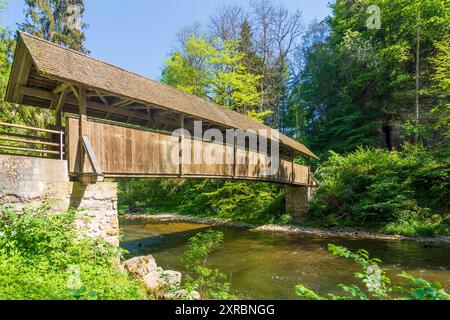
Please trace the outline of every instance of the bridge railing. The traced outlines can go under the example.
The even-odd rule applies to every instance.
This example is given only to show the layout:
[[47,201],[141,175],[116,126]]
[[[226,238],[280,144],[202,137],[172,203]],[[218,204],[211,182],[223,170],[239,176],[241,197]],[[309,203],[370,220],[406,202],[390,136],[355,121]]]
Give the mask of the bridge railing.
[[47,158],[55,158],[64,159],[64,135],[65,135],[64,131],[51,130],[15,124],[0,122],[0,153],[14,154],[30,156],[37,156]]

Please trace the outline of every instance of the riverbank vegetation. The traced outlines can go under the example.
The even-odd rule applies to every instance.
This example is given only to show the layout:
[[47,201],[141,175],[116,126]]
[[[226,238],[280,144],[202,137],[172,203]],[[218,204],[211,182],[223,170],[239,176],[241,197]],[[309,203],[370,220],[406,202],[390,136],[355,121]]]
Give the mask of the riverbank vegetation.
[[364,284],[364,289],[355,284],[349,285],[340,284],[339,288],[346,294],[341,296],[333,294],[329,294],[325,297],[319,295],[315,292],[307,288],[303,285],[296,286],[295,290],[297,295],[302,298],[310,300],[450,300],[450,296],[446,291],[442,289],[440,283],[431,283],[424,279],[416,278],[410,274],[404,272],[399,276],[407,280],[408,284],[402,284],[394,285],[391,280],[386,274],[386,270],[382,269],[379,265],[382,261],[376,258],[370,258],[369,253],[365,250],[361,249],[356,252],[352,252],[346,248],[333,245],[329,245],[328,250],[335,256],[352,260],[363,270],[355,274],[354,277]]
[[209,255],[217,249],[224,240],[224,236],[222,232],[211,230],[200,233],[189,239],[189,245],[182,258],[185,267],[188,273],[185,274],[183,286],[184,290],[189,293],[198,292],[200,300],[232,300],[237,298],[230,292],[230,283],[227,282],[227,275],[216,269],[212,269],[207,265]]
[[120,213],[127,213],[132,212],[153,214],[162,213],[173,213],[203,217],[215,217],[257,224],[278,223],[284,211],[284,193],[282,187],[274,184],[247,182],[236,182],[217,180],[183,180],[153,179],[151,180],[138,180],[120,181],[119,194]]
[[[450,170],[446,164],[450,162],[450,154],[448,150],[428,148],[422,145],[405,144],[402,151],[393,151],[377,148],[361,148],[344,156],[331,152],[329,158],[320,165],[315,176],[320,184],[312,199],[310,211],[299,225],[329,228],[355,228],[382,233],[406,236],[429,236],[450,234]],[[212,217],[230,219],[258,225],[267,224],[293,224],[285,212],[283,187],[263,183],[231,182],[206,180],[188,181],[156,179],[148,181],[133,181],[121,182],[120,202],[122,212],[175,213],[200,217]]]
[[[248,8],[225,6],[212,16],[209,27],[188,26],[178,34],[178,47],[164,64],[162,75],[163,82],[253,117],[304,143],[321,157],[323,161],[312,164],[320,170],[315,176],[321,185],[315,194],[310,212],[304,222],[307,226],[364,228],[373,231],[407,236],[449,234],[448,171],[448,139],[450,59],[448,54],[449,40],[450,10],[446,0],[414,1],[379,1],[338,2],[331,4],[332,15],[324,21],[314,21],[308,26],[302,24],[299,13],[266,1],[253,1]],[[285,213],[283,188],[255,183],[212,181],[169,181],[155,180],[150,182],[133,181],[123,184],[124,207],[139,208],[148,212],[162,211],[201,216],[223,217],[257,224],[290,222]],[[368,5],[380,7],[380,27]]]
[[450,155],[448,151],[431,149],[418,145],[405,145],[403,151],[390,151],[372,148],[361,148],[347,156],[342,156],[336,153],[331,153],[329,159],[322,164],[316,176],[321,184],[314,196],[311,205],[310,215],[311,221],[317,220],[318,225],[345,227],[361,227],[387,233],[407,236],[422,235],[450,234],[450,170],[447,164],[450,162]]
[[[448,234],[449,207],[448,202],[449,123],[450,11],[447,0],[411,1],[403,0],[394,2],[383,0],[349,2],[339,1],[331,5],[331,15],[326,20],[303,24],[300,11],[291,11],[285,6],[262,0],[252,2],[246,7],[222,6],[211,17],[207,27],[196,24],[183,28],[176,37],[177,45],[163,64],[161,78],[162,82],[244,114],[277,129],[305,144],[323,159],[312,165],[321,169],[315,176],[321,185],[315,194],[307,225],[326,227],[361,227],[392,234],[411,235]],[[282,187],[263,183],[199,180],[186,181],[136,180],[121,183],[121,208],[128,211],[175,212],[203,217],[212,216],[258,224],[291,222],[285,212]],[[82,24],[80,30],[69,30],[61,25],[63,19],[54,20],[52,14],[64,16],[64,6],[50,1],[31,1],[26,4],[24,21],[19,22],[20,29],[85,53],[86,24]],[[46,111],[0,101],[0,120],[34,126],[50,125]],[[11,32],[0,25],[0,97],[4,96],[10,72],[15,39]],[[368,5],[380,7],[379,26]],[[0,10],[4,9],[6,1],[0,0]],[[78,1],[84,13],[84,1]],[[41,12],[39,19],[31,13]]]
[[146,299],[147,295],[138,282],[132,279],[123,271],[119,267],[119,261],[122,251],[113,247],[101,239],[92,239],[82,234],[74,226],[75,212],[48,215],[46,206],[44,206],[38,209],[28,210],[21,212],[16,212],[4,207],[0,209],[0,300],[50,300],[113,300],[122,299],[127,300]]

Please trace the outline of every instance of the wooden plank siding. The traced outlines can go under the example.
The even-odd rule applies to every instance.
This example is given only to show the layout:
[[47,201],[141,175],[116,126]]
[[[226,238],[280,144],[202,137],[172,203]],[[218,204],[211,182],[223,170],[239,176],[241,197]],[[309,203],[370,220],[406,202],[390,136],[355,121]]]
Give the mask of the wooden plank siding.
[[[207,126],[223,130],[228,129],[253,130],[263,137],[265,132],[271,132],[269,127],[237,112],[169,86],[154,81],[66,48],[25,33],[19,32],[11,75],[4,101],[54,110],[60,112],[78,114],[82,113],[92,117],[130,123],[140,126],[174,130],[180,128],[180,122],[168,115],[186,117],[186,127],[191,126],[193,121],[201,121]],[[280,133],[278,138],[283,156],[299,155],[319,159],[314,153],[301,143]],[[83,88],[85,94],[81,94],[76,88]],[[79,105],[79,97],[84,99],[82,106]],[[67,97],[60,96],[67,89]]]
[[[265,172],[270,166],[270,159],[266,156],[252,150],[236,148],[236,156],[241,158],[242,164],[233,165],[233,161],[235,149],[233,146],[218,144],[213,142],[201,141],[186,137],[182,139],[183,159],[191,159],[191,164],[183,164],[182,168],[172,160],[172,152],[179,154],[180,148],[180,139],[167,133],[151,131],[97,121],[89,120],[87,124],[87,135],[100,168],[106,178],[151,177],[219,178],[264,181],[301,185],[308,185],[308,167],[295,164],[285,159],[280,159],[280,168],[277,174],[273,176],[266,176]],[[68,117],[66,121],[66,149],[70,175],[76,176],[80,171],[80,156],[79,119],[74,117]],[[221,159],[219,164],[195,163],[194,150],[199,147],[203,151],[208,150],[214,160]],[[88,160],[84,162],[83,173],[94,173]],[[252,159],[257,164],[249,164]]]

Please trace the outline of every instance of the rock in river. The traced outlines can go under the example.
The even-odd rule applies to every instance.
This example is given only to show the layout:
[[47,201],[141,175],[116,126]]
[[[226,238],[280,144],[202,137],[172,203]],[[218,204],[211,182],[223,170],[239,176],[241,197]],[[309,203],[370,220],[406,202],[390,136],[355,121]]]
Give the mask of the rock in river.
[[[174,299],[186,297],[180,289],[182,275],[180,272],[169,270],[164,270],[158,267],[154,258],[150,255],[146,256],[135,257],[122,263],[124,269],[130,274],[140,280],[144,285],[147,291],[158,298]],[[174,297],[169,297],[169,293],[175,290],[179,293],[172,296]],[[194,295],[195,299],[198,295]]]
[[143,278],[148,274],[157,270],[158,268],[155,259],[150,255],[146,256],[142,256],[133,258],[128,260],[123,263],[123,267],[132,275],[142,279]]

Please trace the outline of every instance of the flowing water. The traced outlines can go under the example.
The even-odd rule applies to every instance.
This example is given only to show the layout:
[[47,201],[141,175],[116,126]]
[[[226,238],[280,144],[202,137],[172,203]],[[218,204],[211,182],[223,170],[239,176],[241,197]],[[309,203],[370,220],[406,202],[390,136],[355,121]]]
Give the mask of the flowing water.
[[131,256],[152,254],[163,269],[184,271],[180,258],[185,250],[188,239],[195,234],[212,228],[222,231],[226,237],[222,246],[209,257],[209,265],[217,268],[228,275],[232,286],[232,290],[240,299],[297,299],[293,292],[295,286],[300,283],[322,294],[330,292],[336,293],[336,285],[358,283],[352,276],[359,269],[350,261],[332,256],[326,249],[328,244],[342,245],[352,250],[363,248],[369,251],[373,257],[377,257],[383,260],[382,267],[386,268],[394,281],[404,281],[395,276],[403,270],[431,281],[439,281],[446,290],[450,291],[450,245],[427,245],[422,243],[374,240],[361,240],[300,234],[257,232],[241,228],[217,227],[188,223],[172,222],[157,222],[146,220],[128,220],[122,219],[121,224],[124,236],[121,246],[129,251]]

